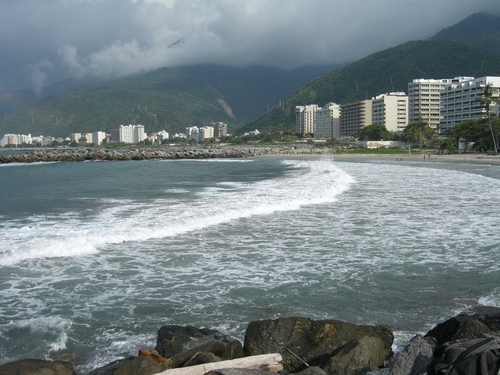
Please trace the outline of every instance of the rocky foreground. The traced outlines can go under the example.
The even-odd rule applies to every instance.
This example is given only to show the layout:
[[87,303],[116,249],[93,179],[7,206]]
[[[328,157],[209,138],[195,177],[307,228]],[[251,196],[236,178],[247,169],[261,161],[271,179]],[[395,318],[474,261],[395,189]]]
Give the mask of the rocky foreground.
[[[320,375],[348,374],[358,375],[376,371],[383,374],[400,375],[410,375],[425,374],[429,363],[441,345],[459,340],[469,340],[487,337],[500,337],[500,308],[485,308],[473,314],[461,314],[437,325],[425,335],[414,337],[403,350],[394,355],[392,349],[394,336],[389,327],[356,325],[335,320],[323,320],[315,321],[301,316],[251,322],[248,326],[243,343],[218,331],[187,326],[168,325],[160,328],[155,349],[141,349],[137,355],[111,363],[101,368],[92,371],[87,375],[147,375],[151,374],[176,375],[264,375],[274,371],[281,374]],[[0,375],[15,374],[76,375],[71,359],[77,356],[63,350],[53,354],[54,360],[28,359],[16,361],[0,366]]]

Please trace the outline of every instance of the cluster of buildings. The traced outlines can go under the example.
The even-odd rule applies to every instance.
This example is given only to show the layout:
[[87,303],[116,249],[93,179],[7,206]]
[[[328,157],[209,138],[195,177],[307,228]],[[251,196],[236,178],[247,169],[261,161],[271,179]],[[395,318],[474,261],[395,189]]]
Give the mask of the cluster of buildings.
[[[372,98],[342,105],[328,103],[323,107],[313,104],[302,106],[296,106],[295,112],[296,118],[296,132],[303,135],[312,134],[318,138],[339,138],[356,136],[360,129],[369,125],[382,124],[391,132],[402,132],[409,123],[420,122],[425,122],[431,127],[441,132],[464,121],[484,117],[486,113],[480,102],[486,84],[491,84],[493,89],[497,94],[500,90],[500,77],[486,76],[481,78],[467,77],[458,77],[451,79],[416,79],[408,83],[408,94],[401,92],[393,92],[379,95]],[[491,107],[491,112],[500,115],[500,106],[497,104]]]
[[[170,134],[164,130],[147,134],[143,125],[120,125],[117,129],[113,130],[108,134],[102,131],[87,133],[71,133],[68,138],[56,138],[49,136],[35,136],[20,134],[5,134],[0,140],[0,147],[28,145],[34,144],[42,146],[49,146],[54,144],[54,142],[61,143],[66,142],[80,144],[90,144],[99,145],[113,143],[118,143],[135,144],[146,140],[160,144],[165,140],[170,139]],[[210,126],[200,127],[186,127],[186,133],[177,133],[172,135],[172,138],[183,138],[188,140],[193,139],[197,141],[204,141],[211,138],[219,138],[227,135],[227,124],[223,122],[214,122]]]

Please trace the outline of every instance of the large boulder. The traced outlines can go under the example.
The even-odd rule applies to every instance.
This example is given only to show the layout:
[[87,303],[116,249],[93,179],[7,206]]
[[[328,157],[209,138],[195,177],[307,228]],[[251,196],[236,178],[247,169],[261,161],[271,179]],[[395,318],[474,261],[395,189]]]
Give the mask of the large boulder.
[[486,325],[490,330],[500,335],[500,307],[481,306],[474,309],[474,313],[471,317],[475,319]]
[[360,339],[351,341],[342,346],[334,351],[331,357],[326,364],[320,366],[327,374],[344,375],[361,375],[373,370],[384,365],[385,354],[384,345],[381,339],[378,337],[365,336]]
[[227,360],[244,357],[242,343],[230,336],[222,334],[218,331],[204,328],[202,329],[190,326],[168,325],[160,328],[158,332],[156,350],[162,357],[169,358],[186,351],[194,348],[211,341],[219,341],[225,344],[225,351],[219,355],[221,359]]
[[437,341],[431,337],[424,337],[418,335],[413,338],[403,350],[397,354],[393,362],[389,366],[391,375],[420,375],[426,373],[427,365],[432,357],[434,350],[437,346]]
[[11,362],[0,366],[0,375],[12,375],[16,374],[23,375],[76,375],[73,365],[69,362],[63,361],[52,361],[37,359],[23,359],[17,361]]
[[131,357],[115,361],[107,365],[94,370],[86,375],[134,375],[138,374],[145,375],[150,375],[165,371],[166,371],[166,367],[156,363],[153,359],[146,357],[139,356],[137,357]]
[[[494,334],[487,325],[479,320],[464,313],[447,320],[437,325],[428,332],[425,336],[428,337],[433,337],[437,342],[439,346],[447,342],[462,339],[475,339],[485,337]],[[488,320],[487,316],[482,316],[484,321]]]
[[244,352],[246,356],[273,353],[278,353],[282,355],[283,374],[298,372],[308,366],[321,366],[327,364],[334,351],[349,342],[354,342],[366,336],[379,339],[383,347],[383,358],[389,357],[392,352],[392,345],[394,337],[391,331],[386,326],[364,326],[333,320],[324,320],[316,321],[301,317],[291,317],[272,320],[255,321],[250,323],[246,331],[244,343]]

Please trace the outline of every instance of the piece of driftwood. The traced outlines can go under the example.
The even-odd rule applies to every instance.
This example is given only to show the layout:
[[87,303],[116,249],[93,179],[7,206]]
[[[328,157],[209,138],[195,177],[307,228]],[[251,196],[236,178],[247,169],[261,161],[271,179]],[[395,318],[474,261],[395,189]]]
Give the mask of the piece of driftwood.
[[246,357],[230,360],[204,364],[194,366],[172,369],[167,370],[157,374],[160,375],[203,375],[210,371],[228,368],[236,368],[257,369],[272,372],[282,371],[283,367],[280,363],[283,357],[278,353],[273,353],[271,354],[266,354]]
[[181,366],[198,352],[210,352],[216,355],[222,355],[226,349],[226,346],[223,342],[214,340],[200,345],[193,348],[180,353],[170,358],[164,363],[167,367],[172,369],[177,368]]

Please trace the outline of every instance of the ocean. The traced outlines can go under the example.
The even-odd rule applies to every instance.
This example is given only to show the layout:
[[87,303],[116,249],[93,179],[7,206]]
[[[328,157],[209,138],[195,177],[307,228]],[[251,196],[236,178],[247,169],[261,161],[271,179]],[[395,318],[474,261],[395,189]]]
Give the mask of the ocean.
[[159,328],[167,323],[217,329],[242,341],[249,321],[301,315],[313,319],[337,319],[357,324],[389,325],[395,333],[395,351],[415,335],[427,332],[433,325],[477,306],[500,306],[500,166],[478,164],[377,160],[340,161],[334,158],[297,158],[285,156],[265,158],[193,160],[166,160],[66,163],[8,164],[0,165],[0,364],[27,357],[47,358],[52,350],[69,349],[83,358],[76,368],[80,375],[144,348],[154,349]]

